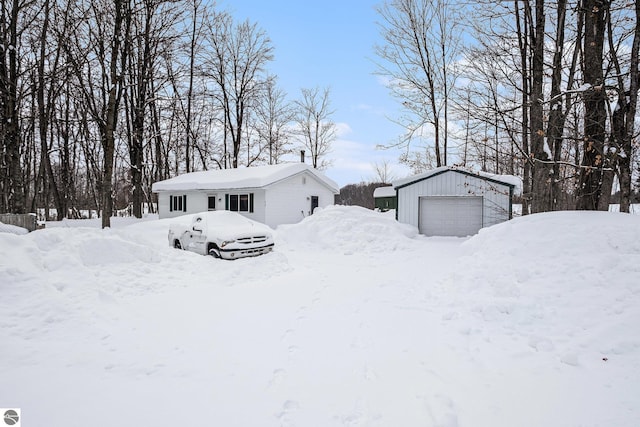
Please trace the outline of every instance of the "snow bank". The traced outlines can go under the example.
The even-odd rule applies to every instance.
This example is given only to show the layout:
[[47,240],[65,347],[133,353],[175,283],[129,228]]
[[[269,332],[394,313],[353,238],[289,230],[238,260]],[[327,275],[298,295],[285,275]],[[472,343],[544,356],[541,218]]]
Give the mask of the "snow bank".
[[24,228],[0,222],[0,233],[10,233],[20,235],[27,234],[28,230]]
[[546,352],[560,362],[573,366],[587,366],[593,368],[616,357],[618,366],[638,366],[633,359],[639,355],[640,339],[634,331],[640,319],[640,217],[633,215],[602,212],[582,212],[556,212],[526,216],[483,230],[462,245],[466,255],[461,262],[467,267],[453,276],[460,299],[476,319],[484,322],[486,336],[499,332],[494,328],[507,328],[527,338],[527,344],[536,351]]
[[306,218],[298,224],[288,225],[282,225],[277,228],[277,237],[282,241],[291,245],[302,246],[306,248],[313,247],[324,250],[329,249],[348,255],[355,253],[381,253],[409,247],[410,240],[418,234],[418,230],[413,226],[398,223],[392,216],[355,206],[330,206],[323,209],[318,208],[313,215]]
[[626,263],[622,255],[640,253],[640,216],[616,213],[583,211],[573,212],[565,211],[523,216],[497,225],[493,227],[483,229],[463,245],[465,249],[473,251],[475,261],[489,265],[501,265],[509,268],[535,266],[542,274],[562,272],[568,276],[594,273],[603,274],[609,269],[620,269],[620,262]]

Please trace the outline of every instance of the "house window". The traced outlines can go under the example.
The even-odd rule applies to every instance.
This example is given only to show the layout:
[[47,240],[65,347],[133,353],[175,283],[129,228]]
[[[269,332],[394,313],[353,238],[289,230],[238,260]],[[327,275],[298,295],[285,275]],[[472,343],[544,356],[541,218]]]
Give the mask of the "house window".
[[249,210],[249,195],[247,194],[241,194],[243,195],[239,195],[239,211],[244,212],[248,212]]
[[254,212],[254,195],[252,192],[247,194],[231,194],[226,197],[227,210],[238,212],[247,212],[251,213]]
[[169,198],[169,210],[172,211],[181,211],[186,212],[187,210],[187,195],[177,196],[170,195]]
[[217,209],[216,208],[216,197],[215,195],[213,196],[208,196],[208,209],[209,211]]
[[238,210],[238,195],[230,195],[229,202],[229,210],[237,212]]

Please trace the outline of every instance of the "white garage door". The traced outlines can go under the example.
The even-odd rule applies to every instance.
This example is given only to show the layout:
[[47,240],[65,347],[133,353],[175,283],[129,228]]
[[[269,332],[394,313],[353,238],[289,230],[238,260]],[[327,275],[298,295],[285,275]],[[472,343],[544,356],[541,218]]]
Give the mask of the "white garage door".
[[475,196],[455,196],[449,197],[431,196],[431,197],[420,197],[419,226],[420,233],[429,236],[466,236],[476,234],[482,226],[483,218],[483,198]]

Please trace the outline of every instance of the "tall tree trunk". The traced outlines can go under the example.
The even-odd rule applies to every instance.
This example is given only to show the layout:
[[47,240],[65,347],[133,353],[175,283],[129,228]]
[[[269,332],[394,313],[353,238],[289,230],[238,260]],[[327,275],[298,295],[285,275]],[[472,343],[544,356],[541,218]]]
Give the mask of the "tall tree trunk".
[[532,212],[544,212],[550,210],[550,173],[549,157],[545,145],[544,118],[543,104],[544,52],[545,30],[544,0],[535,0],[535,29],[532,35],[533,52],[532,65],[532,77],[530,119],[530,126],[532,150],[535,161],[533,171],[533,189]]
[[602,192],[602,184],[604,161],[604,147],[606,116],[605,91],[603,75],[603,51],[605,27],[605,14],[608,8],[608,2],[601,0],[584,0],[584,62],[583,68],[584,82],[590,86],[584,93],[584,132],[583,155],[581,163],[579,195],[577,208],[585,210],[596,210],[604,204],[608,207],[609,195]]
[[125,21],[131,17],[127,12],[127,5],[126,0],[114,0],[115,10],[113,39],[111,43],[111,53],[109,75],[110,84],[104,120],[100,125],[101,139],[104,159],[101,192],[101,203],[103,208],[102,221],[102,228],[110,227],[110,219],[113,213],[113,199],[112,195],[115,145],[115,135],[122,89],[122,77],[119,72],[118,67],[120,61],[125,62],[125,54],[122,50],[122,42],[128,32],[129,24]]
[[71,112],[70,97],[66,95],[63,115],[64,119],[62,123],[58,123],[58,137],[62,144],[59,143],[61,156],[61,183],[62,193],[61,202],[65,212],[69,212],[69,208],[78,208],[75,204],[76,200],[75,193],[76,195],[72,169],[75,165],[75,161],[72,157],[71,126],[70,114]]
[[16,213],[25,213],[25,200],[22,173],[20,162],[21,148],[17,93],[19,65],[18,56],[18,22],[21,5],[19,0],[13,0],[10,5],[9,16],[5,16],[5,8],[0,13],[0,28],[6,31],[5,40],[0,47],[2,51],[0,61],[0,104],[2,108],[0,128],[2,148],[4,153],[3,166],[7,171],[3,173],[4,177],[2,188],[3,192],[1,205],[9,212]]
[[[168,170],[168,160],[164,154],[165,153],[158,108],[154,96],[150,101],[150,108],[152,120],[152,126],[154,135],[153,139],[155,143],[155,155],[153,172],[152,176],[153,182],[161,181],[169,177]],[[150,83],[152,93],[155,93],[154,81],[152,79]]]
[[[618,78],[618,99],[611,118],[611,139],[616,148],[613,152],[615,162],[612,162],[618,173],[620,188],[620,212],[630,212],[632,175],[631,164],[636,113],[637,109],[638,93],[640,82],[639,63],[640,37],[640,5],[635,2],[636,22],[633,41],[631,46],[629,70],[628,74],[623,73],[619,61],[617,51],[613,45],[613,29],[610,14],[607,18],[607,23],[610,55]],[[629,79],[628,90],[626,85],[627,74]]]
[[131,168],[131,184],[133,188],[132,195],[132,215],[137,218],[142,218],[143,189],[142,187],[143,165],[143,149],[144,127],[144,106],[139,99],[133,111],[134,116],[132,138],[129,149]]
[[566,12],[566,0],[557,0],[557,22],[555,42],[555,50],[553,58],[551,88],[550,97],[551,97],[548,126],[546,135],[549,147],[553,147],[553,168],[550,175],[551,180],[550,187],[551,210],[558,210],[561,198],[560,173],[560,163],[563,145],[563,136],[565,116],[563,109],[563,101],[561,95],[562,71],[562,59],[564,52],[564,32]]
[[129,149],[131,169],[131,183],[133,188],[132,201],[132,213],[137,218],[142,218],[142,207],[144,195],[143,188],[143,167],[145,115],[149,85],[151,78],[152,61],[151,56],[151,39],[152,23],[154,19],[155,7],[151,0],[146,0],[144,4],[144,28],[142,34],[142,56],[138,55],[138,63],[131,67],[135,72],[136,85],[131,85],[132,97],[131,95],[133,116],[132,125],[132,137]]
[[[529,23],[528,18],[531,13],[524,13],[521,23],[519,0],[515,0],[515,8],[517,31],[518,43],[520,54],[520,60],[522,84],[522,102],[521,106],[522,116],[522,150],[524,155],[523,180],[522,214],[527,216],[530,212],[531,190],[531,174],[530,143],[529,120],[529,96],[530,80],[528,55],[529,51],[529,37],[528,33],[529,29]],[[525,8],[530,7],[528,1],[524,1]]]
[[[44,9],[44,16],[40,41],[40,54],[37,67],[37,91],[36,95],[38,107],[38,127],[41,146],[41,161],[44,166],[48,178],[48,182],[42,177],[43,181],[52,192],[54,201],[57,211],[57,220],[61,220],[68,215],[63,205],[51,162],[50,151],[50,146],[47,135],[49,131],[52,103],[53,101],[52,96],[46,97],[45,95],[46,81],[45,74],[46,50],[48,33],[50,10],[50,0],[45,0]],[[54,60],[53,67],[55,70],[58,56]],[[49,209],[45,201],[45,209]]]
[[195,67],[195,49],[197,41],[197,24],[198,8],[200,4],[199,0],[193,0],[193,19],[191,37],[190,48],[189,81],[187,97],[186,129],[185,142],[185,147],[186,171],[187,173],[191,172],[191,165],[190,161],[191,155],[191,146],[192,128],[191,130],[192,114],[191,112],[192,108],[193,86]]
[[635,3],[635,30],[631,53],[629,80],[629,92],[625,123],[625,136],[622,147],[624,156],[621,156],[619,168],[620,168],[620,182],[622,193],[620,209],[623,212],[630,212],[631,182],[632,178],[631,167],[631,155],[638,101],[638,93],[640,89],[640,72],[639,68],[640,56],[640,4],[637,0]]

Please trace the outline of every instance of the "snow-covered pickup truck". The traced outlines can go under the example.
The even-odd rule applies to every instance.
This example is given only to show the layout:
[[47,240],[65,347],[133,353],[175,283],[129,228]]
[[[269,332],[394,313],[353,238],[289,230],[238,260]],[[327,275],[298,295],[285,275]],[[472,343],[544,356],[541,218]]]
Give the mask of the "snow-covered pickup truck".
[[[261,255],[269,252],[273,249],[274,243],[271,229],[267,226],[230,211],[210,211],[192,215],[191,222],[173,223],[169,227],[168,237],[169,245],[179,249],[189,250],[198,253],[226,259],[235,259],[244,257]],[[182,218],[188,221],[188,215]]]

